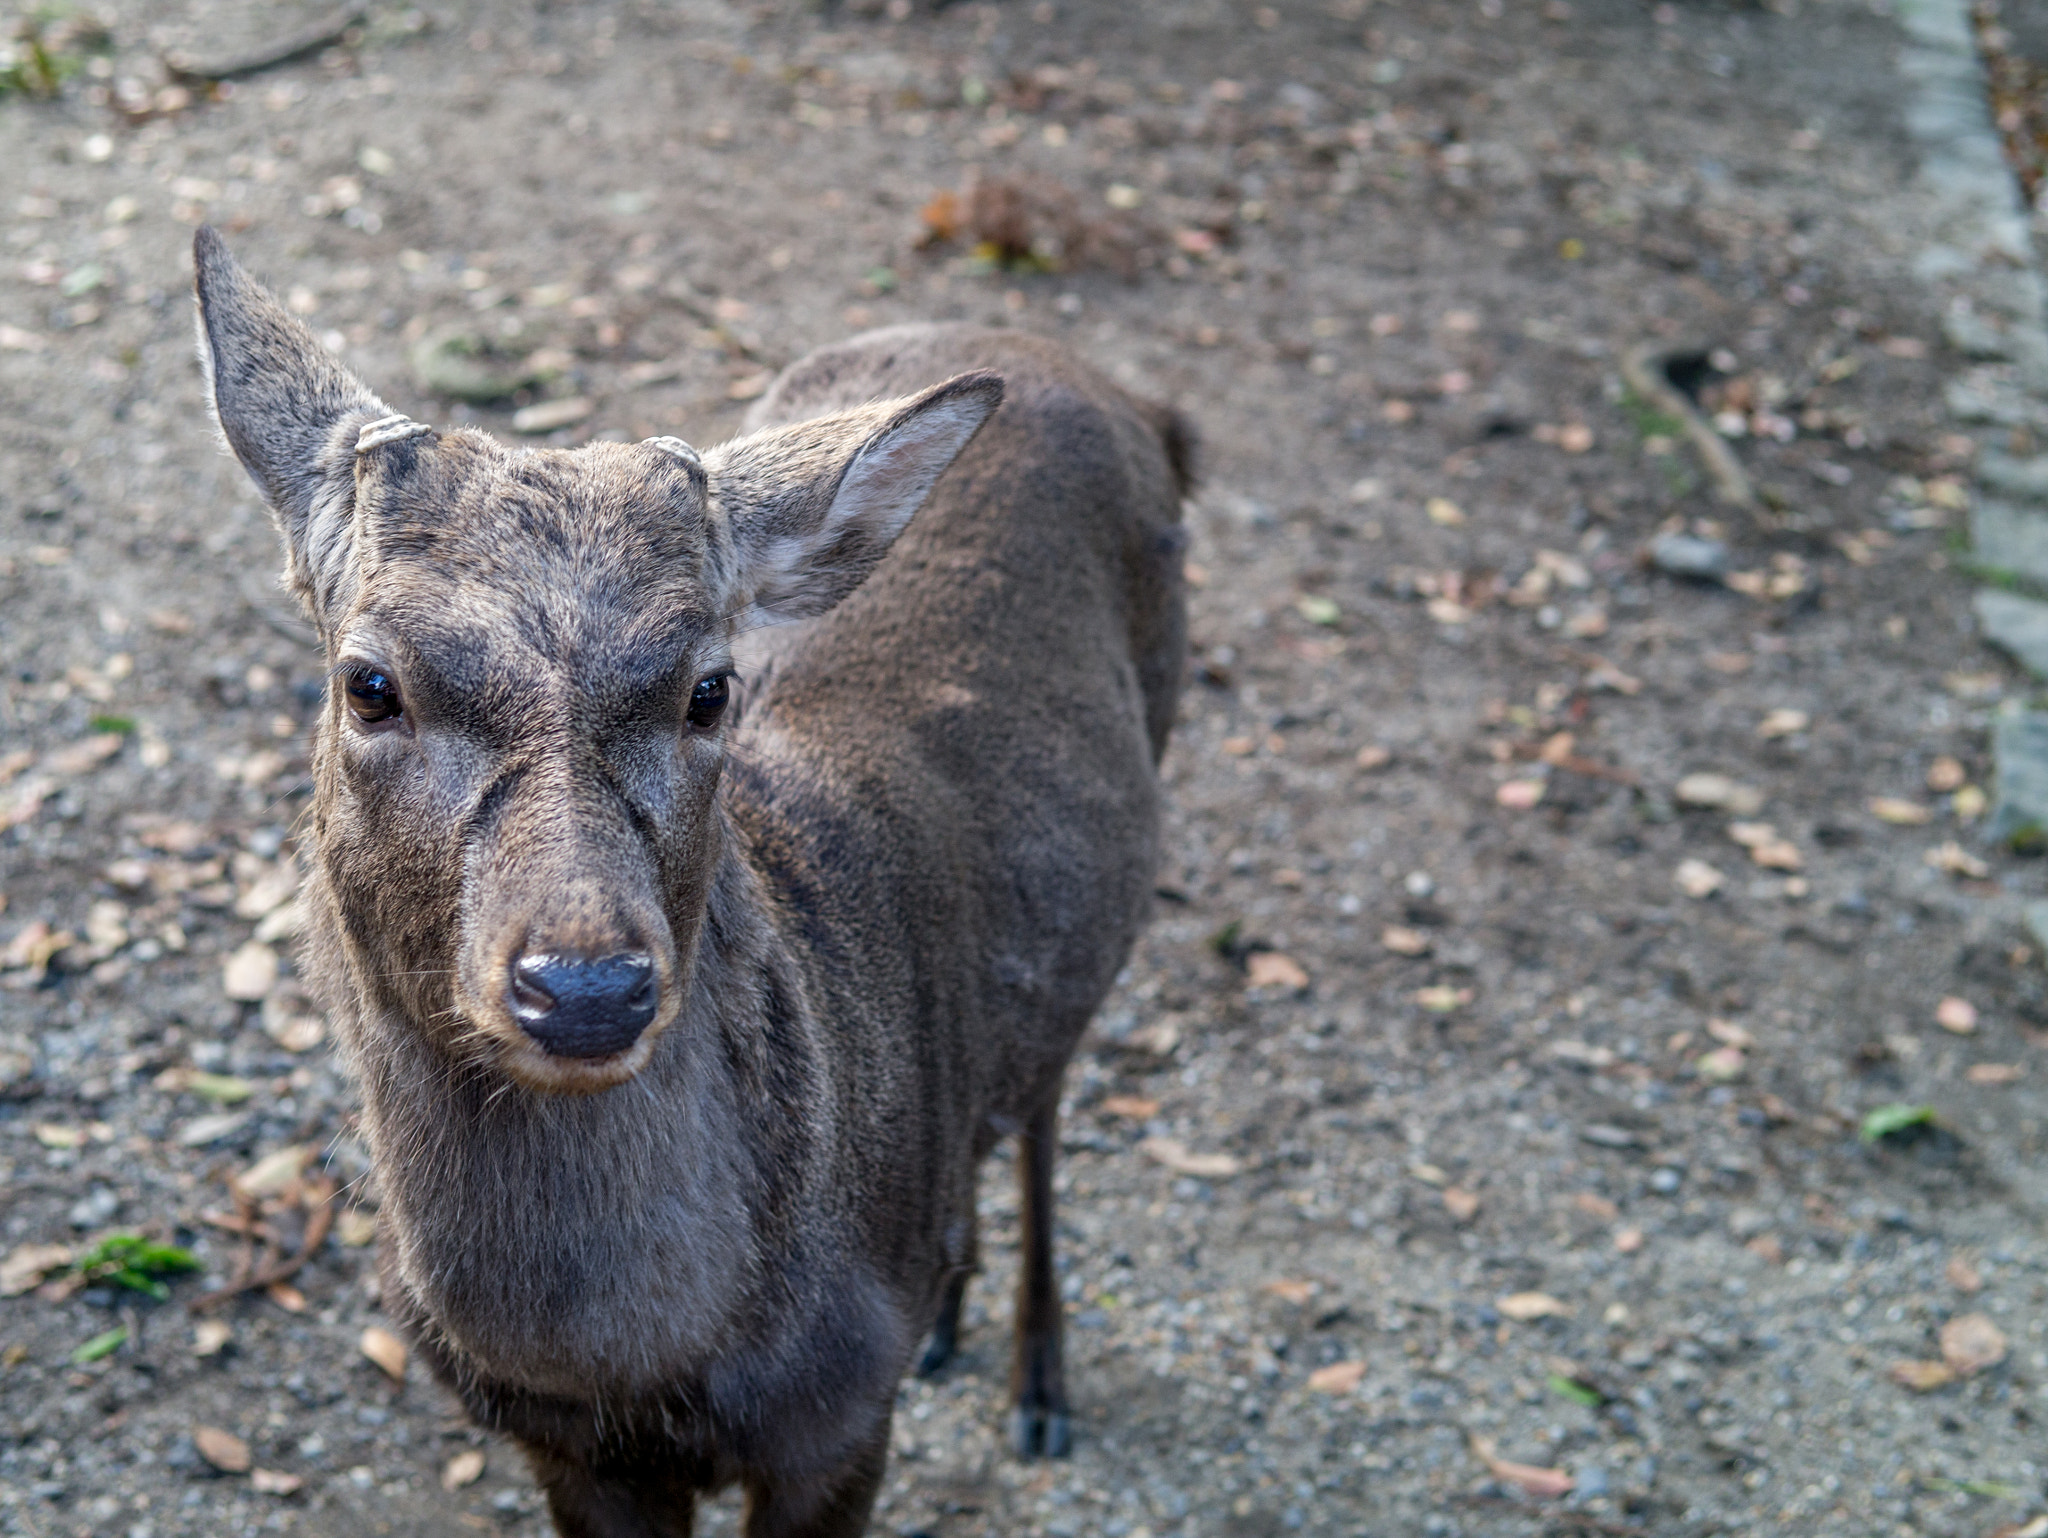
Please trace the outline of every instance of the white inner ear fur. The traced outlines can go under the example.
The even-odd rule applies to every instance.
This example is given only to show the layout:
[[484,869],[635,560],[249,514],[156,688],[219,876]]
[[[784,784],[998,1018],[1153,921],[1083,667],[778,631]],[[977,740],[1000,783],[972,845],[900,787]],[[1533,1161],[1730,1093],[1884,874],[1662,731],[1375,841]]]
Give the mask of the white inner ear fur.
[[824,534],[829,540],[832,531],[863,521],[872,522],[892,540],[926,498],[934,484],[989,414],[988,402],[981,396],[969,396],[940,402],[864,446],[847,469],[825,519]]
[[[859,543],[870,551],[885,550],[901,533],[938,480],[990,413],[986,397],[972,395],[940,401],[863,445],[843,474],[831,505],[814,530],[775,538],[753,552],[749,565],[755,597],[748,618],[753,624],[774,624],[820,611],[845,596],[865,573],[845,574],[833,551],[844,536],[857,530],[866,536]],[[819,602],[816,589],[842,587]]]

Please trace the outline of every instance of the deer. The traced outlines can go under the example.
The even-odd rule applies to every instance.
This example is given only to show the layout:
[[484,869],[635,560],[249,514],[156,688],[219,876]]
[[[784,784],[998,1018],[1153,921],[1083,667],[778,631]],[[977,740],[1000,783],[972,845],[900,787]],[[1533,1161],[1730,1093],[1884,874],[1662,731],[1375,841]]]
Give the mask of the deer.
[[1159,774],[1186,656],[1181,508],[1193,482],[1194,432],[1176,411],[1136,397],[1051,339],[960,324],[900,325],[820,348],[788,367],[750,410],[741,435],[701,452],[676,437],[517,449],[473,428],[443,431],[390,410],[202,228],[194,244],[200,358],[213,420],[274,516],[288,585],[318,634],[330,680],[311,735],[298,967],[326,1011],[355,1086],[378,1195],[381,1304],[478,1425],[521,1447],[563,1538],[679,1538],[704,1494],[739,1485],[747,1538],[838,1538],[865,1530],[885,1470],[894,1400],[908,1368],[934,1373],[955,1352],[977,1248],[977,1170],[1010,1137],[1022,1195],[1008,1417],[1019,1456],[1065,1456],[1072,1440],[1053,1240],[1058,1114],[1064,1070],[1146,919],[1161,851]]

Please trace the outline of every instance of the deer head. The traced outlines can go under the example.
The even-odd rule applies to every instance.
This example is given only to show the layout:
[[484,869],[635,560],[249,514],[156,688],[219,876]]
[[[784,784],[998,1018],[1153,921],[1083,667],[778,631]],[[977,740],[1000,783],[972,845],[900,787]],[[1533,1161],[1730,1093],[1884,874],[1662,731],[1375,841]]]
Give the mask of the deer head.
[[1002,400],[999,376],[966,373],[916,395],[743,437],[700,454],[674,437],[565,450],[512,449],[475,430],[442,432],[394,413],[243,271],[211,229],[195,241],[201,357],[220,433],[263,492],[284,542],[286,577],[323,639],[331,686],[314,738],[312,853],[330,912],[322,916],[360,1006],[398,1020],[451,1057],[484,1061],[537,1090],[598,1091],[637,1073],[680,1010],[722,841],[717,801],[736,637],[749,628],[820,615],[873,571],[942,473]]

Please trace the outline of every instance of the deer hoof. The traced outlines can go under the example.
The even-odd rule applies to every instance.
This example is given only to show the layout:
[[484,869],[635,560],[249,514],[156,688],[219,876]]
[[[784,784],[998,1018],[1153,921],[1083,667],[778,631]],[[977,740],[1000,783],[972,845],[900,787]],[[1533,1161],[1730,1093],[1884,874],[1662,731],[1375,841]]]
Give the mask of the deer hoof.
[[953,1358],[956,1348],[954,1339],[934,1331],[915,1369],[915,1375],[920,1378],[929,1378],[941,1371]]
[[1017,1456],[1028,1461],[1039,1457],[1064,1458],[1070,1455],[1072,1442],[1070,1419],[1066,1412],[1033,1405],[1019,1405],[1013,1410],[1011,1420],[1011,1441]]

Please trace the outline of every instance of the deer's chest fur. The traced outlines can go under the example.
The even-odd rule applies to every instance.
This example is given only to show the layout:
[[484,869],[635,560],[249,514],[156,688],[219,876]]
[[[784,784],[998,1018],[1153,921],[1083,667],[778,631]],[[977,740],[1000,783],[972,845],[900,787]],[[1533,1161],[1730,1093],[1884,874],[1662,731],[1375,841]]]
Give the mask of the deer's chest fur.
[[831,1209],[832,1180],[859,1158],[860,1121],[816,1039],[820,1026],[770,932],[741,918],[733,897],[748,875],[728,865],[700,957],[693,1002],[642,1076],[611,1091],[582,1098],[532,1094],[477,1066],[459,1067],[402,1014],[378,1012],[333,927],[318,924],[326,885],[316,876],[307,894],[315,924],[307,960],[332,1001],[359,1080],[382,1196],[388,1302],[484,1423],[551,1442],[636,1423],[716,1464],[829,1466],[874,1433],[929,1310],[923,1279]]

